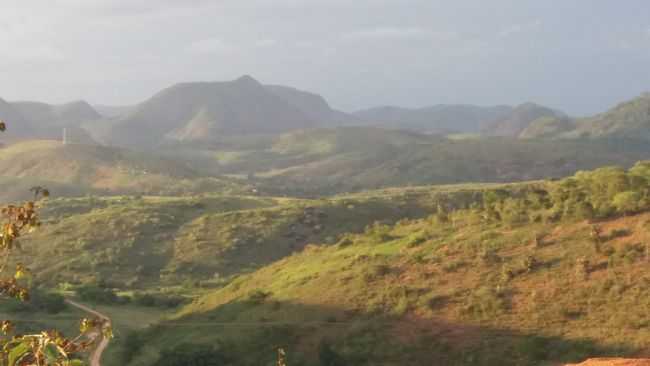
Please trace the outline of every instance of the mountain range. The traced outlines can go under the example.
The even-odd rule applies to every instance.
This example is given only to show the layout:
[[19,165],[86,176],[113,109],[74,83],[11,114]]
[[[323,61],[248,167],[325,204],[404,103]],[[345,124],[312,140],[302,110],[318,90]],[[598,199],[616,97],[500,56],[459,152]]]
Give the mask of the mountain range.
[[296,130],[350,126],[368,126],[407,130],[428,134],[458,134],[532,139],[545,138],[619,138],[650,139],[647,129],[650,124],[650,94],[646,93],[635,99],[623,103],[604,113],[592,117],[572,118],[560,111],[533,103],[526,103],[516,106],[435,105],[416,109],[386,106],[347,113],[332,108],[322,96],[290,87],[277,85],[264,85],[250,76],[243,76],[235,80],[222,82],[193,82],[177,84],[163,90],[141,103],[126,107],[99,105],[94,107],[83,101],[54,105],[37,102],[7,102],[0,99],[0,119],[10,121],[13,127],[7,138],[60,138],[63,126],[78,135],[79,140],[85,142],[96,141],[104,144],[139,149],[150,149],[168,142],[211,142],[227,140],[235,136],[276,135]]

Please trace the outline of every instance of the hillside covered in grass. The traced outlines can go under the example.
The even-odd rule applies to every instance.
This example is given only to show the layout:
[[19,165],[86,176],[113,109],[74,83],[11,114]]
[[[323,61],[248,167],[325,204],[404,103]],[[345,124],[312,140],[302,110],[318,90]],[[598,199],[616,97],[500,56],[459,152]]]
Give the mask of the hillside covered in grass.
[[335,244],[315,243],[306,249],[230,281],[226,286],[208,293],[181,309],[173,318],[140,333],[148,343],[129,362],[134,365],[153,365],[162,349],[166,356],[183,350],[178,345],[188,342],[205,345],[215,356],[244,365],[272,364],[277,347],[287,348],[291,365],[435,365],[555,365],[597,356],[618,355],[636,356],[648,353],[648,292],[650,288],[648,245],[650,234],[648,163],[639,163],[633,169],[603,168],[559,181],[511,187],[485,187],[475,198],[455,207],[441,201],[432,216],[400,220],[394,224],[373,223],[359,233],[339,236]]
[[[26,198],[28,188],[35,185],[47,186],[58,196],[80,196],[88,194],[151,194],[180,195],[188,193],[213,192],[235,193],[249,191],[244,184],[228,179],[211,177],[201,174],[181,163],[149,154],[133,152],[127,150],[96,145],[71,144],[63,145],[60,141],[48,140],[29,140],[0,147],[0,182],[5,188],[2,194],[3,199],[10,201]],[[25,194],[19,195],[19,189]]]
[[42,228],[24,239],[24,254],[17,259],[29,265],[38,274],[36,280],[57,286],[63,283],[82,284],[108,282],[121,289],[145,289],[152,286],[171,286],[188,283],[209,287],[222,284],[234,275],[249,272],[302,250],[310,243],[335,243],[341,235],[362,231],[375,221],[393,223],[403,218],[425,217],[436,211],[439,204],[466,204],[474,199],[480,184],[454,187],[399,189],[313,200],[267,197],[212,195],[181,197],[146,196],[140,197],[119,196],[113,197],[56,198],[43,202],[42,215],[45,222]]
[[564,177],[583,169],[592,169],[605,165],[631,166],[634,162],[648,158],[650,150],[645,142],[610,140],[552,140],[499,138],[455,139],[403,131],[394,131],[369,127],[350,127],[331,129],[301,130],[274,137],[259,137],[242,140],[229,140],[209,145],[197,146],[177,145],[162,151],[166,156],[185,161],[196,169],[213,174],[231,174],[249,178],[250,182],[259,186],[262,190],[276,194],[301,195],[320,195],[396,186],[461,183],[466,182],[505,182]]

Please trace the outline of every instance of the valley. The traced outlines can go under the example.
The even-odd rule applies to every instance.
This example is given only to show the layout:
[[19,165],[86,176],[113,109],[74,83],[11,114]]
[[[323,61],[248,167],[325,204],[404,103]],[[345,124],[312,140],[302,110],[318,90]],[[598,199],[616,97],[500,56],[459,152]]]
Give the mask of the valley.
[[[3,117],[23,121],[25,129],[7,138],[0,150],[0,195],[6,203],[32,199],[31,187],[47,187],[51,196],[37,202],[42,225],[22,238],[9,266],[29,266],[35,296],[31,305],[9,302],[0,312],[16,319],[19,330],[52,327],[73,334],[81,311],[65,305],[64,300],[79,302],[110,318],[115,336],[102,354],[101,365],[170,366],[206,361],[237,365],[275,364],[279,348],[286,352],[289,365],[330,366],[357,365],[560,365],[595,357],[650,355],[647,304],[650,227],[650,149],[644,134],[636,132],[648,123],[645,95],[593,117],[575,118],[531,102],[513,107],[439,106],[414,110],[384,107],[349,114],[334,109],[320,96],[284,86],[267,86],[247,76],[229,82],[177,84],[130,108],[100,106],[106,117],[81,102],[61,106],[32,102],[8,102]],[[65,127],[75,139],[61,142],[54,133]],[[41,126],[51,121],[42,134],[32,133],[28,126]]]

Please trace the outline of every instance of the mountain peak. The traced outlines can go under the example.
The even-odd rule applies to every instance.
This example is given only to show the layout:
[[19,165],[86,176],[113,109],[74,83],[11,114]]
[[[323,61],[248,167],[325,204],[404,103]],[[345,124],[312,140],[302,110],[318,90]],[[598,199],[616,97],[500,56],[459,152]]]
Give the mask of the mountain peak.
[[235,79],[234,81],[235,83],[242,84],[250,84],[261,85],[258,81],[251,76],[247,74]]

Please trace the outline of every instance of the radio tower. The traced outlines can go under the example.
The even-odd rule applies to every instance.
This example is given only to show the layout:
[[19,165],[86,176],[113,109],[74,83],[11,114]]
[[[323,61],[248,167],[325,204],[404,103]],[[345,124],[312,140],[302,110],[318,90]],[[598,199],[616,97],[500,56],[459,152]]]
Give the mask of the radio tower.
[[67,130],[64,126],[63,131],[62,141],[63,145],[66,145],[67,143]]

